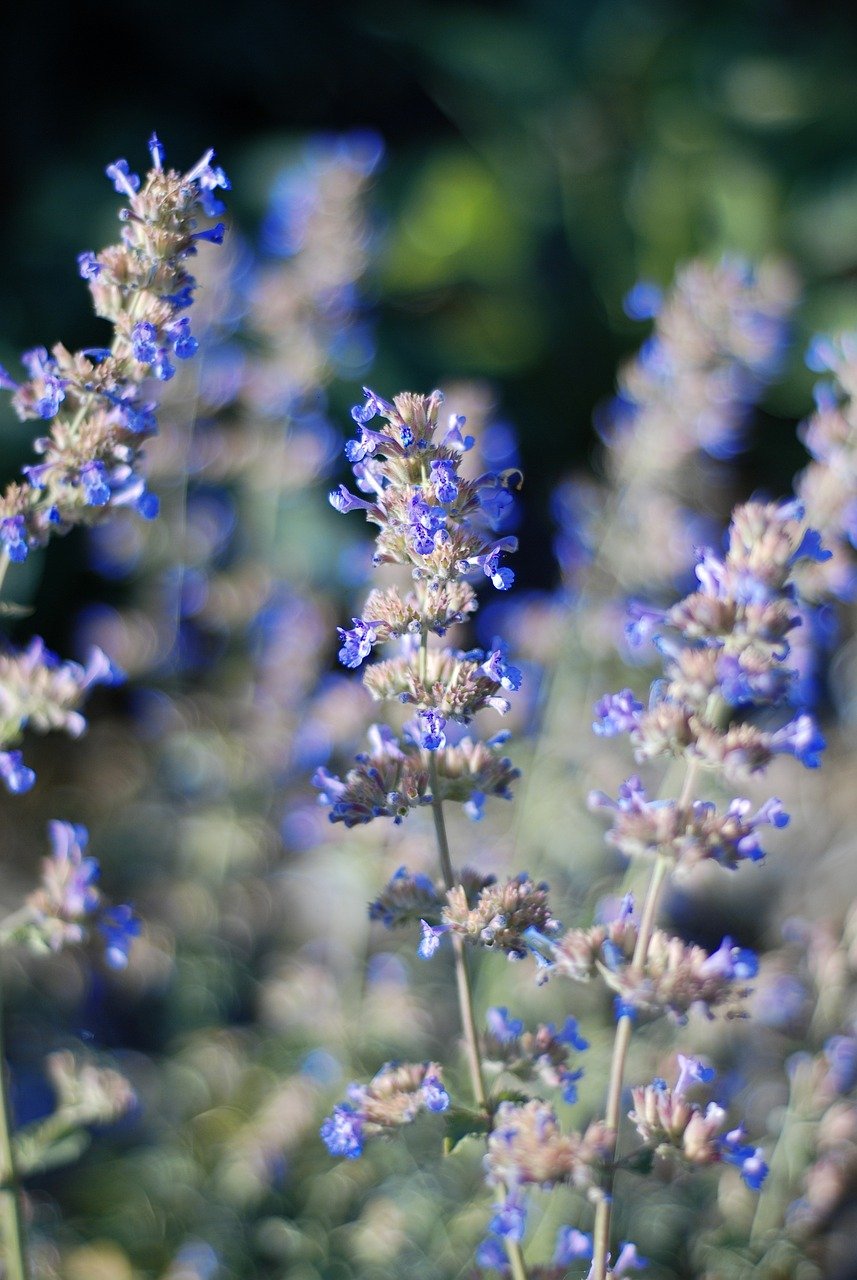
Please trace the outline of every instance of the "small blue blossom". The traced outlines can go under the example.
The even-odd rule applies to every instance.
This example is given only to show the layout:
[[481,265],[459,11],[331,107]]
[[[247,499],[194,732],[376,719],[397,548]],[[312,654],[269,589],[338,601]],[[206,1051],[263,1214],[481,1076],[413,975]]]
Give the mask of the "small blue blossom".
[[18,751],[1,751],[0,756],[0,775],[8,791],[13,794],[21,794],[27,792],[33,787],[36,776],[35,772],[23,763],[22,753]]
[[163,170],[165,159],[165,150],[156,133],[153,132],[148,143],[148,147],[152,161],[153,167],[159,171]]
[[851,1035],[836,1035],[829,1038],[824,1045],[824,1055],[828,1065],[828,1073],[825,1083],[839,1095],[843,1096],[849,1093],[857,1080],[857,1038]]
[[620,1247],[620,1253],[612,1269],[612,1273],[616,1280],[626,1275],[629,1270],[645,1270],[648,1266],[648,1261],[638,1255],[635,1244],[629,1243],[623,1243]]
[[330,505],[340,513],[346,513],[355,509],[360,509],[368,511],[372,509],[372,504],[353,495],[344,485],[340,485],[337,489],[330,492],[328,498]]
[[107,176],[113,183],[115,192],[132,198],[140,188],[140,180],[139,176],[130,172],[127,160],[120,159],[106,167],[105,172]]
[[332,1115],[325,1120],[320,1129],[320,1135],[331,1155],[352,1159],[361,1157],[364,1147],[363,1123],[361,1118],[349,1104],[340,1104],[335,1107]]
[[23,562],[29,554],[29,546],[27,538],[26,522],[21,514],[0,519],[0,540],[6,553],[11,561],[17,563]]
[[591,1235],[582,1232],[572,1226],[561,1226],[557,1232],[555,1248],[552,1263],[553,1267],[566,1267],[575,1260],[588,1259],[592,1257],[593,1243]]
[[425,920],[420,921],[422,937],[417,949],[417,953],[420,958],[427,960],[434,956],[440,945],[442,938],[448,931],[448,926],[441,924],[434,927]]
[[721,1155],[724,1160],[738,1167],[743,1181],[752,1190],[759,1191],[769,1171],[768,1166],[764,1160],[762,1150],[745,1143],[745,1131],[741,1125],[725,1135],[720,1144]]
[[111,968],[122,969],[127,966],[130,948],[134,938],[139,936],[141,929],[140,922],[129,905],[121,904],[104,912],[99,922],[99,929],[105,939],[105,957]]
[[821,762],[820,757],[826,746],[826,741],[810,715],[802,714],[774,734],[771,741],[771,751],[792,754],[801,763],[810,768],[818,768]]
[[589,1043],[580,1033],[577,1021],[574,1017],[568,1016],[561,1031],[556,1034],[556,1039],[561,1042],[566,1043],[581,1052],[586,1051],[589,1047]]
[[444,748],[446,744],[446,737],[445,733],[446,719],[437,711],[433,709],[419,711],[416,720],[416,733],[419,744],[428,751],[436,751]]
[[193,233],[191,237],[192,241],[202,241],[211,243],[217,245],[221,245],[224,239],[226,228],[225,223],[217,223],[214,227],[201,231]]
[[166,332],[173,344],[174,353],[178,359],[184,360],[190,358],[197,352],[199,345],[198,340],[190,333],[190,321],[187,317],[183,317],[169,325]]
[[623,298],[623,308],[627,316],[631,319],[640,321],[654,318],[660,310],[663,300],[663,291],[656,285],[649,281],[641,280],[636,283]]
[[678,1053],[679,1075],[672,1095],[677,1098],[682,1097],[688,1088],[697,1083],[708,1084],[714,1080],[716,1073],[713,1068],[707,1067],[698,1059]]
[[480,790],[477,790],[472,792],[470,797],[463,807],[464,814],[472,821],[481,821],[485,816],[486,793]]
[[758,958],[753,951],[733,946],[731,937],[725,937],[717,951],[713,952],[701,966],[699,972],[706,976],[716,975],[728,980],[746,981],[758,974]]
[[525,1235],[526,1223],[526,1207],[520,1199],[514,1196],[509,1196],[497,1209],[489,1225],[489,1230],[496,1235],[517,1242],[522,1241]]
[[446,505],[450,505],[456,501],[459,492],[455,461],[447,460],[435,460],[430,463],[431,478],[438,501]]
[[444,447],[462,453],[467,452],[472,449],[475,443],[475,437],[468,435],[463,437],[461,429],[466,423],[466,416],[454,414],[450,416],[448,429],[442,441]]
[[481,1243],[476,1250],[475,1259],[478,1265],[483,1268],[501,1271],[508,1270],[508,1257],[503,1246],[496,1236],[490,1236]]
[[81,484],[83,488],[87,505],[96,506],[103,506],[110,502],[111,494],[110,486],[107,482],[107,473],[104,464],[99,461],[91,461],[86,463],[81,467],[79,475]]
[[507,1043],[521,1036],[524,1030],[524,1024],[522,1020],[510,1017],[508,1009],[504,1007],[490,1007],[486,1012],[486,1024],[491,1035],[501,1043]]
[[89,281],[94,280],[100,275],[102,269],[101,265],[96,256],[92,251],[86,251],[77,256],[77,261],[79,273],[82,279]]
[[[519,689],[523,678],[520,669],[507,663],[505,655],[505,645],[493,650],[481,666],[486,675],[504,688],[510,691],[515,691]],[[499,643],[495,640],[495,644]]]
[[598,736],[611,737],[621,733],[629,733],[637,729],[644,709],[642,703],[638,702],[631,689],[627,688],[617,693],[604,695],[594,706],[594,712],[596,719],[593,723],[593,730]]
[[133,326],[131,333],[132,352],[136,360],[144,364],[151,364],[158,357],[158,334],[155,325],[145,321],[140,321]]
[[135,506],[138,512],[145,520],[152,520],[158,517],[160,507],[160,501],[158,496],[146,490],[137,499]]
[[349,668],[356,669],[370,653],[377,639],[376,624],[360,618],[353,618],[354,627],[350,630],[338,628],[342,644],[338,655],[340,663]]
[[431,1112],[442,1112],[447,1110],[450,1105],[449,1095],[442,1083],[436,1076],[426,1076],[422,1088],[423,1099],[426,1109]]
[[832,551],[821,546],[822,534],[817,530],[808,527],[804,533],[800,543],[790,558],[789,565],[793,564],[802,559],[807,559],[819,563],[823,563],[832,558]]

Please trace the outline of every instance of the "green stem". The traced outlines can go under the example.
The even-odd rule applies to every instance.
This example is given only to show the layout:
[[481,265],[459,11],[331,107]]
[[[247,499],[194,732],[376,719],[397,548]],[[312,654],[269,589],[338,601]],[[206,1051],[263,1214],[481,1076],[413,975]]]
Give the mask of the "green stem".
[[[591,1280],[606,1280],[609,1253],[613,1198],[621,1112],[621,1104],[626,1064],[633,1033],[633,1018],[625,1014],[618,1019],[612,1056],[604,1123],[611,1135],[605,1187],[596,1207],[593,1235],[594,1254]],[[672,858],[660,852],[656,858],[645,896],[631,967],[632,973],[644,973],[662,889],[672,866]],[[697,765],[690,761],[677,807],[683,808],[689,804],[692,795]]]
[[3,1038],[4,1009],[2,999],[2,975],[0,975],[0,1220],[2,1224],[3,1256],[6,1280],[28,1280],[29,1274],[26,1256],[25,1231],[23,1209],[15,1164],[12,1141],[12,1126]]
[[[452,934],[457,994],[472,1091],[477,1107],[490,1115],[487,1092],[485,1086],[475,1015],[473,994],[464,941],[458,934]],[[440,791],[436,752],[429,752],[429,763],[433,816],[442,876],[447,890],[455,888],[456,880],[452,864]],[[527,1280],[527,1272],[520,1243],[506,1239],[504,1243],[513,1280]],[[507,1189],[502,1186],[498,1189],[502,1198],[506,1199]],[[421,658],[426,646],[422,645]]]
[[[5,1056],[2,957],[0,957],[0,1189],[0,1223],[2,1227],[3,1255],[6,1280],[29,1280],[25,1248],[25,1230],[22,1204],[18,1186],[12,1142],[12,1124]],[[10,562],[8,554],[5,548],[0,555],[0,591]]]

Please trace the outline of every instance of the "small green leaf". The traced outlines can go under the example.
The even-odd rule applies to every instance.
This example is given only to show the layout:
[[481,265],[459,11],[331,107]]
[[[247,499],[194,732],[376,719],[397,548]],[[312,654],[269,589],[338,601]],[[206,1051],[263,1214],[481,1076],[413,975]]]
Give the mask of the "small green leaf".
[[473,1111],[459,1107],[452,1107],[445,1113],[446,1131],[444,1142],[444,1153],[449,1155],[466,1136],[486,1136],[490,1130],[490,1121],[488,1116],[485,1112]]

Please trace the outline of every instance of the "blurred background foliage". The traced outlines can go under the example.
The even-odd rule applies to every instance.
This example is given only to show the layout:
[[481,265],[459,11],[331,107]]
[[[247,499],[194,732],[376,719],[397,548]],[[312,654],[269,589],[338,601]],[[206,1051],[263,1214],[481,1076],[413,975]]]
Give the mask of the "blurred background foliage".
[[[520,520],[519,587],[554,587],[550,494],[560,477],[592,457],[594,412],[614,390],[616,366],[644,336],[622,311],[623,294],[641,276],[667,286],[677,265],[695,254],[785,255],[804,288],[786,369],[758,411],[736,489],[786,493],[805,458],[793,428],[812,406],[803,351],[812,332],[857,325],[856,27],[848,4],[655,2],[612,0],[470,3],[246,2],[240,5],[184,3],[163,14],[149,6],[14,6],[5,19],[6,62],[0,89],[4,110],[0,362],[14,368],[19,350],[61,339],[71,348],[103,341],[74,265],[75,254],[114,239],[115,200],[100,172],[119,154],[139,168],[153,126],[180,167],[213,144],[233,183],[229,215],[248,242],[255,241],[277,176],[312,135],[371,127],[387,146],[370,195],[375,247],[362,289],[375,316],[374,386],[383,394],[479,377],[518,432],[526,485]],[[265,1275],[300,1280],[460,1275],[485,1224],[474,1204],[480,1156],[438,1165],[427,1127],[351,1166],[332,1165],[315,1138],[318,1121],[349,1077],[370,1075],[387,1056],[428,1056],[454,1037],[454,1014],[439,1000],[440,972],[411,985],[412,944],[370,939],[364,904],[405,856],[398,830],[318,837],[307,780],[316,757],[298,733],[311,701],[334,751],[357,742],[366,709],[334,683],[335,633],[367,560],[335,523],[320,490],[286,494],[265,559],[305,604],[295,649],[310,648],[294,697],[268,732],[282,743],[269,773],[250,767],[255,689],[241,662],[265,650],[253,629],[239,647],[213,627],[215,663],[164,661],[147,688],[103,694],[82,747],[40,743],[35,753],[44,792],[1,807],[11,862],[7,899],[29,886],[46,815],[89,822],[116,896],[131,894],[148,927],[134,969],[114,980],[67,959],[14,975],[18,1110],[24,1119],[46,1106],[40,1055],[69,1041],[115,1052],[144,1103],[75,1166],[42,1178],[34,1198],[38,1228],[64,1244],[60,1264],[46,1248],[43,1274],[85,1280]],[[88,568],[84,536],[73,534],[15,571],[15,595],[34,609],[16,628],[72,653],[82,605],[127,606],[137,587],[105,580]],[[604,856],[596,823],[578,817],[591,852],[583,870],[550,866],[563,816],[544,839],[504,814],[471,845],[469,857],[483,867],[538,849],[562,888],[577,893]],[[694,1275],[682,1233],[706,1196],[684,1185],[676,1198],[655,1188],[638,1243],[669,1275]],[[10,477],[27,455],[30,434],[4,406],[0,464]],[[531,979],[502,969],[485,977],[479,1000],[532,1000]],[[330,418],[346,430],[360,374],[329,385]],[[583,1103],[597,1108],[606,1044],[595,1046]],[[540,1226],[541,1240],[583,1208],[572,1196]],[[757,1122],[783,1098],[769,1082],[754,1092]],[[431,865],[427,834],[408,834],[407,859]],[[518,801],[530,822],[538,800],[528,782]],[[534,661],[539,621],[521,624]],[[604,993],[587,995],[592,1014],[607,1014]],[[543,998],[559,1017],[563,995]],[[737,909],[747,930],[754,902]],[[742,1061],[738,1038],[725,1057]]]

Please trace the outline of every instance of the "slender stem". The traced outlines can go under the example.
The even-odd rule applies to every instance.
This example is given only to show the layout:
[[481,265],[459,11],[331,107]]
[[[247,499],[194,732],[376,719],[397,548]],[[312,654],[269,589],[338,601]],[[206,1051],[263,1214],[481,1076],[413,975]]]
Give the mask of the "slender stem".
[[12,1141],[12,1127],[3,1039],[3,1029],[2,974],[0,974],[0,1220],[2,1224],[3,1258],[7,1280],[28,1280],[29,1273],[26,1256],[24,1217],[15,1164]]
[[[472,1090],[477,1106],[485,1112],[488,1106],[477,1033],[472,990],[463,939],[454,933],[452,939],[455,961],[456,985]],[[432,810],[443,879],[446,889],[454,888],[456,883],[450,855],[442,802],[439,796],[438,773],[436,753],[432,752],[430,756],[430,773],[432,792]]]
[[[606,1180],[607,1184],[596,1206],[593,1236],[594,1253],[591,1280],[606,1280],[610,1241],[613,1196],[625,1069],[633,1032],[633,1018],[623,1014],[618,1020],[612,1056],[604,1123],[611,1134]],[[636,942],[630,969],[637,974],[644,972],[656,919],[661,892],[672,865],[671,857],[659,852],[653,866],[642,909]],[[697,764],[690,760],[677,807],[684,808],[690,803],[696,776]]]
[[[472,986],[463,939],[454,933],[452,939],[459,1011],[465,1044],[472,1091],[478,1108],[487,1113],[489,1108],[476,1026]],[[451,859],[439,783],[436,752],[429,752],[429,765],[432,796],[432,809],[442,876],[447,890],[455,887],[456,881]],[[518,1242],[505,1239],[504,1243],[513,1280],[527,1280],[527,1273],[522,1250]],[[507,1193],[506,1187],[501,1187],[500,1192],[504,1200]],[[423,645],[421,655],[426,651]]]
[[[12,1142],[12,1123],[5,1058],[4,1033],[5,1010],[3,1002],[2,967],[0,962],[0,1227],[2,1231],[3,1259],[7,1280],[28,1280],[28,1270],[25,1247],[25,1232],[23,1208],[19,1191]],[[0,553],[0,592],[10,563],[8,552],[5,548]]]

